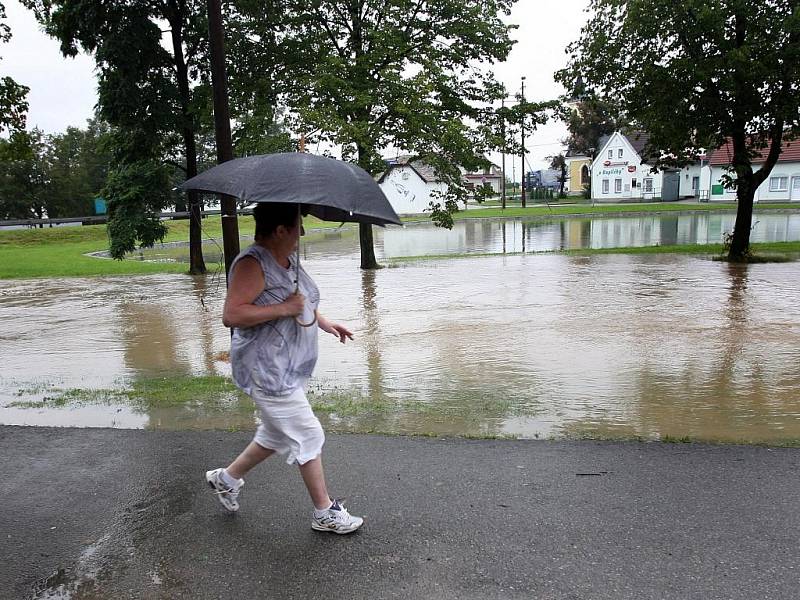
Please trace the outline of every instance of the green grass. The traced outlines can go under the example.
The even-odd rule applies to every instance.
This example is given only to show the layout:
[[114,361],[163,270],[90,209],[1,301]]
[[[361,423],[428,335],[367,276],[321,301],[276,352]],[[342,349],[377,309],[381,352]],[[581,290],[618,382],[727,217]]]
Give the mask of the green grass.
[[[130,258],[120,261],[86,256],[87,253],[108,250],[108,239],[105,225],[83,226],[0,231],[0,279],[23,278],[109,276],[163,273],[187,273],[187,265],[173,262],[145,262]],[[189,220],[167,222],[169,230],[164,242],[187,241],[189,234]],[[203,220],[203,238],[222,239],[220,216],[210,216]],[[243,216],[239,221],[239,236],[246,238],[254,234],[253,218]],[[339,223],[324,222],[309,216],[305,222],[307,229],[326,229],[339,227]]]

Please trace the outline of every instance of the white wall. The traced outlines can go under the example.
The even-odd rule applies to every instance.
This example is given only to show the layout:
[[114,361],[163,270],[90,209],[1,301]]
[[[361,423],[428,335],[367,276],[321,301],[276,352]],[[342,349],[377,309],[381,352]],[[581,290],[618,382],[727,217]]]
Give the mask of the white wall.
[[700,178],[699,183],[702,184],[701,169],[699,163],[697,164],[688,166],[683,168],[680,173],[680,181],[679,196],[683,198],[696,196],[696,191],[692,186],[693,178]]
[[[766,181],[757,189],[754,200],[755,202],[762,201],[795,201],[800,202],[800,163],[780,163],[776,164]],[[736,191],[724,189],[722,194],[708,194],[709,190],[713,190],[713,186],[721,185],[722,177],[728,173],[727,168],[715,166],[713,167],[704,167],[701,179],[701,190],[713,201],[736,202]],[[781,190],[770,190],[771,178],[786,177],[787,189]]]
[[431,195],[433,191],[446,192],[446,185],[442,183],[426,183],[410,166],[398,166],[392,168],[380,184],[381,188],[397,214],[414,214],[421,213],[428,208],[429,202],[434,199]]

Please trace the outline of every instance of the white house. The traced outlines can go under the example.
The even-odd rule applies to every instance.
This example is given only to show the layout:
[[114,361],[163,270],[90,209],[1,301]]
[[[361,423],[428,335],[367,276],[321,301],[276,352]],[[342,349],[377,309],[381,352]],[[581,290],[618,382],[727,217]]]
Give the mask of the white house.
[[668,169],[664,171],[655,171],[649,166],[645,150],[649,137],[646,133],[637,132],[623,133],[618,131],[605,138],[601,139],[600,150],[591,164],[592,197],[594,201],[601,202],[676,200],[680,197],[695,196],[700,177],[700,163],[681,169]]
[[478,171],[467,171],[462,169],[463,176],[468,189],[472,189],[487,185],[490,186],[494,194],[500,194],[502,187],[502,177],[503,179],[502,169],[497,165],[491,163],[486,167]]
[[437,194],[443,194],[447,192],[447,185],[443,182],[439,181],[433,168],[419,161],[412,160],[407,156],[402,156],[388,161],[387,169],[377,177],[378,183],[397,214],[418,214],[428,209],[430,201],[438,201]]
[[[800,202],[800,140],[785,143],[777,162],[767,179],[757,190],[754,198],[754,202]],[[733,155],[732,144],[729,142],[710,154],[707,163],[703,168],[700,177],[700,194],[702,198],[707,198],[712,201],[736,202],[736,190],[725,188],[722,177],[727,174]],[[768,152],[767,147],[753,161],[754,166],[764,164]]]

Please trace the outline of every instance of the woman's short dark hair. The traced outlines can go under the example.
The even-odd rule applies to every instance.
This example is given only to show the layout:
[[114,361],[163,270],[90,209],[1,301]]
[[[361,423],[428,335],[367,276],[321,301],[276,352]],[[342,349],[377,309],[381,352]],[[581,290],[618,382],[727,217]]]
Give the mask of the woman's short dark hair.
[[[268,237],[272,235],[278,227],[282,225],[288,229],[296,225],[298,214],[298,205],[290,203],[257,203],[253,210],[256,225],[255,232],[255,238]],[[302,210],[303,214],[307,212]]]

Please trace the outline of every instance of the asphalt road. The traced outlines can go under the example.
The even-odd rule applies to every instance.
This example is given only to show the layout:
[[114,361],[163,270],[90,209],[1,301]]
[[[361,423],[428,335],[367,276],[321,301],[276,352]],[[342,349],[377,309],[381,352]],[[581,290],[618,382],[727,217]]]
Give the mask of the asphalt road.
[[329,485],[354,514],[366,516],[363,529],[349,537],[311,531],[310,506],[296,468],[273,458],[248,475],[238,515],[226,515],[204,483],[205,469],[226,464],[250,439],[250,434],[215,432],[157,432],[122,430],[0,427],[1,497],[0,598],[139,599],[284,598],[583,599],[795,599],[800,597],[800,450],[687,444],[505,441],[328,435],[325,458]]

